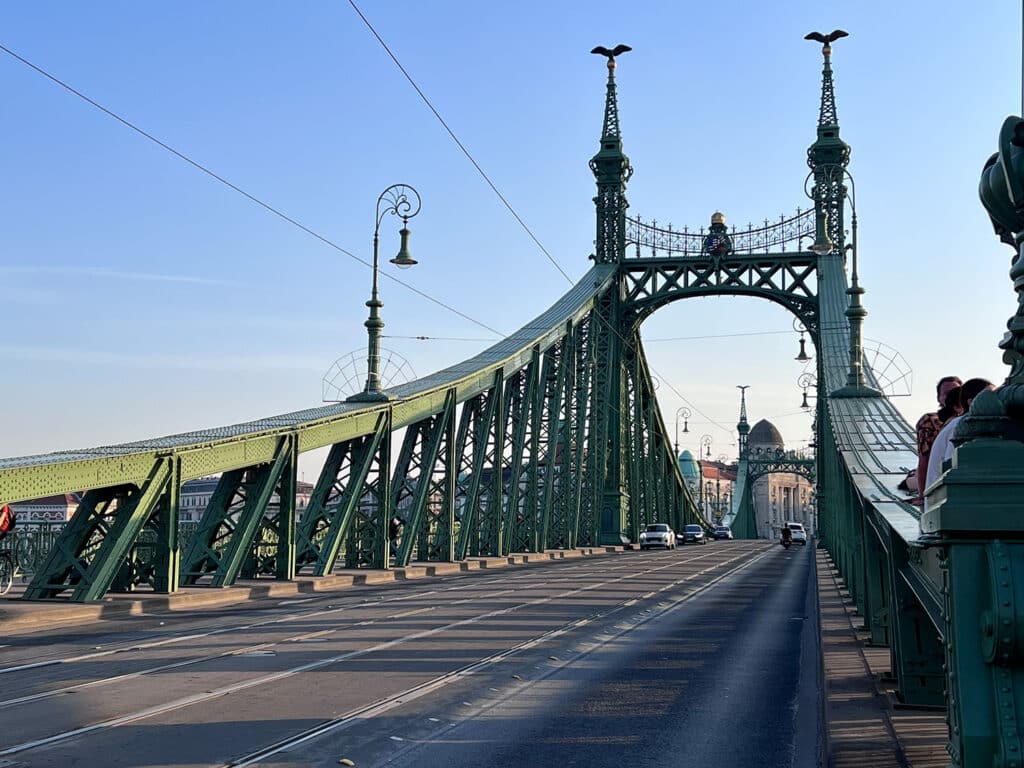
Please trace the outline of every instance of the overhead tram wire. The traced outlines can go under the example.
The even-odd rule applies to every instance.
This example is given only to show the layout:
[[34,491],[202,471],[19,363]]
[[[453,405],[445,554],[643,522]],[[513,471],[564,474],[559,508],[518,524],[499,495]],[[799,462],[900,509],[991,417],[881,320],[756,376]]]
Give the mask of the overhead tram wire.
[[[276,208],[260,199],[154,136],[133,123],[97,102],[59,78],[38,66],[0,43],[0,50],[135,132],[276,216],[363,265],[372,268],[372,263],[356,255]],[[433,303],[482,328],[503,338],[505,334],[470,316],[443,301],[388,273],[380,272],[383,276]]]
[[349,3],[426,105],[438,120],[458,147],[501,201],[523,229],[552,264],[561,274],[571,286],[575,284],[573,280],[539,240],[463,144],[438,111],[420,88],[383,39],[353,0],[348,0]]
[[[573,281],[537,238],[458,138],[454,132],[423,92],[386,43],[353,0],[348,0],[349,3],[423,101],[439,121],[459,148],[510,212],[548,259],[572,286]],[[703,416],[720,429],[730,434],[732,430],[712,420],[698,408],[684,397],[670,383],[651,368],[651,371],[667,384],[677,396],[697,413]],[[623,337],[616,329],[612,331],[621,338]]]
[[[332,248],[365,266],[373,268],[371,263],[351,252],[252,194],[161,140],[130,121],[97,102],[69,84],[30,61],[4,45],[0,43],[0,50],[67,91],[178,158],[281,219],[287,222]],[[384,277],[414,293],[466,320],[502,338],[506,335],[406,282],[385,272],[380,272]],[[680,399],[692,407],[695,412],[707,418],[709,422],[730,433],[731,431],[711,419],[698,408],[685,398],[665,379],[659,375]],[[563,270],[558,266],[560,272],[572,283]]]
[[418,335],[402,335],[382,334],[380,338],[427,341],[454,341],[477,342],[492,342],[499,341],[502,339],[493,337],[488,338],[472,337],[449,337]]
[[[1,43],[0,50],[67,91],[178,158],[281,219],[287,222],[332,248],[365,266],[372,268],[372,264],[252,194],[161,140],[83,93],[61,79],[40,67]],[[528,234],[568,282],[573,285],[572,280],[541,243],[496,187],[430,102],[353,1],[348,1],[462,151]],[[435,297],[388,273],[380,272],[384,277],[456,315],[502,338],[506,335]],[[712,419],[684,396],[663,376],[651,367],[651,372],[666,384],[678,398],[713,425],[731,435],[731,429]],[[616,335],[625,341],[621,334],[615,331]]]

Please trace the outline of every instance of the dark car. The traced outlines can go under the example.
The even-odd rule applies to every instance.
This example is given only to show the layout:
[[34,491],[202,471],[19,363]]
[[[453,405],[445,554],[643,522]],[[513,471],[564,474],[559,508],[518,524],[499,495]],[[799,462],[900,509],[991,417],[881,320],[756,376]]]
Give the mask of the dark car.
[[714,539],[719,540],[730,540],[734,538],[733,534],[730,527],[723,525],[717,525],[712,534]]
[[685,526],[683,533],[683,543],[690,543],[707,544],[707,539],[705,536],[703,528],[699,525],[693,524]]

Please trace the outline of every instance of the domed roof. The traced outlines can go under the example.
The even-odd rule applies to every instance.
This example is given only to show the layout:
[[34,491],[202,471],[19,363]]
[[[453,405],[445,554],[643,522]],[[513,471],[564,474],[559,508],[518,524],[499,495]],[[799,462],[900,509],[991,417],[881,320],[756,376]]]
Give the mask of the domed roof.
[[697,463],[692,454],[689,450],[685,450],[679,455],[678,459],[680,470],[684,478],[689,479],[694,479],[698,477],[700,473]]
[[755,445],[770,445],[784,447],[784,441],[778,429],[769,421],[762,419],[752,427],[748,436],[748,444]]

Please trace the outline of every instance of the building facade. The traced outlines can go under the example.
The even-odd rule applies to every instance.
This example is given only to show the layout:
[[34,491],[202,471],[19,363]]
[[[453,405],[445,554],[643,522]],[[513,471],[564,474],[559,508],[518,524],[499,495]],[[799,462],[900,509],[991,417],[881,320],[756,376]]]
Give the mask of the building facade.
[[731,510],[734,502],[735,488],[737,476],[737,465],[719,461],[704,460],[700,462],[701,478],[701,491],[698,503],[704,514],[705,519],[716,524],[720,522],[723,516]]
[[17,517],[17,528],[60,526],[70,520],[76,510],[81,500],[80,494],[69,493],[14,503],[10,505]]
[[[181,489],[179,507],[179,524],[198,524],[219,482],[220,477],[214,476],[187,481],[183,484]],[[314,488],[312,484],[302,481],[296,481],[296,520],[300,520],[309,503]],[[276,513],[279,507],[279,495],[275,492],[267,506],[267,513]]]
[[[816,517],[814,513],[814,485],[801,475],[783,473],[773,473],[760,477],[754,484],[752,488],[758,535],[765,538],[778,538],[782,526],[789,522],[800,522],[810,534],[814,532]],[[750,457],[756,460],[759,455],[767,457],[785,450],[784,440],[776,426],[763,418],[752,427],[747,440]]]

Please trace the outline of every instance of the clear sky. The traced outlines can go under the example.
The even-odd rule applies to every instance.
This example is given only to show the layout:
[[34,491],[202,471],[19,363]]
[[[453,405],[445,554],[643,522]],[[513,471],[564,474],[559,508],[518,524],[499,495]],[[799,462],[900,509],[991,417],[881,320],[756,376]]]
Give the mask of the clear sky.
[[[910,420],[934,404],[934,382],[945,373],[1003,379],[997,342],[1016,302],[1007,275],[1011,251],[998,243],[976,196],[978,178],[1005,116],[1021,111],[1020,4],[909,0],[902,2],[516,2],[360,0],[360,7],[433,104],[547,250],[574,281],[588,269],[594,234],[594,181],[586,163],[598,148],[606,69],[590,47],[629,43],[617,71],[624,146],[636,170],[627,192],[632,214],[691,227],[705,225],[716,208],[737,226],[805,208],[806,147],[814,138],[820,83],[821,47],[801,39],[810,30],[847,29],[833,56],[839,117],[857,187],[867,335],[900,351],[914,371],[914,396],[896,401]],[[336,358],[364,348],[369,269],[204,174],[1,52],[4,139],[0,146],[0,285],[8,319],[0,329],[0,456],[100,445],[253,419],[320,403],[321,378]],[[401,278],[500,333],[509,333],[555,302],[569,286],[453,142],[346,0],[330,2],[11,2],[0,5],[0,43],[361,259],[370,259],[376,196],[393,182],[413,184],[423,196],[423,212],[410,223],[417,266]],[[797,342],[788,315],[767,301],[723,298],[677,302],[654,315],[642,328],[652,365],[666,384],[657,392],[671,430],[680,392],[696,409],[684,447],[711,433],[714,455],[735,453],[730,432],[738,411],[736,384],[748,384],[750,418],[770,417],[793,446],[809,436],[810,418],[799,412]],[[498,337],[384,278],[385,335],[469,338],[465,341],[384,339],[422,375],[470,356]],[[381,233],[384,260],[398,250],[397,222],[386,220]]]

